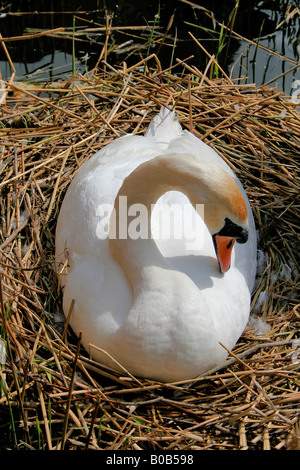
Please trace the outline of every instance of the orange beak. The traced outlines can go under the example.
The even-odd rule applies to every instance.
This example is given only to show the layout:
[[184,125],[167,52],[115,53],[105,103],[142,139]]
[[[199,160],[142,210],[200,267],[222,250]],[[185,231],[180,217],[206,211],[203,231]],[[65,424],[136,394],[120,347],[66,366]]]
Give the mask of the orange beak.
[[225,236],[215,235],[213,238],[217,257],[220,269],[222,273],[224,273],[228,271],[230,267],[231,263],[231,255],[232,249],[236,240],[235,238]]

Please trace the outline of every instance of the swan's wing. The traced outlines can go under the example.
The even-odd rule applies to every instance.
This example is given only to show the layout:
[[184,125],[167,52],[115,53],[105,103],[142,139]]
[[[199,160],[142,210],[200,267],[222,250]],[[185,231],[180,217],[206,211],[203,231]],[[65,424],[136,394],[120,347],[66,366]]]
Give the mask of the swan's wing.
[[160,145],[141,136],[128,135],[117,139],[91,157],[80,169],[71,183],[62,204],[58,220],[56,234],[56,252],[58,256],[66,247],[73,253],[92,254],[99,249],[98,242],[104,236],[101,230],[105,229],[103,218],[109,219],[116,196],[125,178],[140,164],[158,155],[163,151]]

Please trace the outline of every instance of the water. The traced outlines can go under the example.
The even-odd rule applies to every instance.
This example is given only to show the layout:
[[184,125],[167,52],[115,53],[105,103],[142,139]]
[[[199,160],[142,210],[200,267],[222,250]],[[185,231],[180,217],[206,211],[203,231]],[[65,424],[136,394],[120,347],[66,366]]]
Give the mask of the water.
[[[77,1],[1,1],[0,20],[0,30],[3,37],[20,36],[25,33],[62,27],[66,28],[65,34],[5,43],[15,67],[17,80],[28,79],[33,81],[53,79],[69,76],[74,68],[82,73],[94,67],[102,50],[105,40],[105,30],[91,30],[106,24],[106,11],[110,16],[113,12],[112,27],[134,26],[144,28],[131,30],[112,30],[108,41],[109,51],[107,62],[113,65],[126,61],[129,66],[152,52],[156,53],[164,69],[175,63],[175,58],[185,59],[189,56],[195,56],[188,62],[203,71],[209,59],[189,35],[190,31],[210,54],[215,54],[224,71],[234,79],[242,77],[244,82],[260,85],[265,83],[291,94],[295,81],[300,79],[300,73],[297,67],[300,57],[300,47],[299,43],[300,27],[299,1],[283,0],[256,1],[240,0],[233,30],[243,37],[253,41],[259,40],[260,45],[277,53],[276,55],[232,35],[228,45],[228,34],[222,50],[220,50],[220,24],[227,26],[236,1],[219,2],[219,0],[192,2],[214,12],[214,16],[209,15],[203,10],[182,1],[166,1],[142,2],[138,0],[100,1],[93,0]],[[3,49],[0,46],[0,66],[2,78],[7,79],[11,76],[11,70]],[[75,33],[83,32],[82,36],[76,36],[74,55],[73,52],[73,19],[75,14]],[[167,37],[161,45],[168,23],[174,12],[174,18]],[[291,18],[285,21],[290,12]]]

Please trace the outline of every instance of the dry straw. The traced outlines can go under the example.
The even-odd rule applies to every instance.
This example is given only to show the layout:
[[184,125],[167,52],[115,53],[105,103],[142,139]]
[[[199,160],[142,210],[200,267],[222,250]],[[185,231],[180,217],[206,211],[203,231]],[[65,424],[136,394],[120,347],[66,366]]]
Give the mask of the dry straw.
[[[96,72],[62,81],[36,86],[12,80],[5,84],[5,101],[2,106],[0,135],[1,247],[1,335],[6,346],[7,360],[1,367],[0,425],[3,429],[1,447],[7,447],[9,442],[20,448],[39,449],[131,449],[135,450],[238,449],[274,449],[299,448],[299,366],[300,360],[298,283],[299,279],[299,162],[300,124],[296,101],[271,88],[240,84],[223,75],[222,79],[211,79],[209,65],[203,74],[187,61],[179,61],[168,70],[162,71],[158,58],[153,55],[133,66],[113,68],[106,63],[105,72]],[[54,266],[54,241],[56,220],[63,197],[77,170],[97,151],[117,137],[129,132],[141,135],[162,104],[175,109],[182,125],[214,148],[228,163],[242,180],[251,201],[259,235],[259,269],[253,300],[252,320],[225,364],[203,376],[182,383],[165,384],[133,377],[125,372],[119,375],[90,359],[62,317],[61,295]],[[211,56],[210,67],[217,65]]]

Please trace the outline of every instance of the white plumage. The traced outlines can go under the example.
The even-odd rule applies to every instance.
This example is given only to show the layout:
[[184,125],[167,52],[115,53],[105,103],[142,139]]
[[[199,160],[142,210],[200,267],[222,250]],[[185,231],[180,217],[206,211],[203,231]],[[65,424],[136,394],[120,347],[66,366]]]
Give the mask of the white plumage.
[[[76,334],[82,333],[82,343],[95,359],[115,369],[118,362],[133,375],[165,381],[174,381],[192,378],[224,361],[227,353],[220,343],[231,349],[242,333],[248,321],[251,295],[256,269],[256,245],[255,228],[250,205],[241,184],[228,166],[216,152],[189,132],[183,131],[173,112],[163,109],[153,120],[144,136],[127,135],[117,139],[94,155],[78,172],[68,190],[62,205],[57,225],[56,240],[56,253],[58,272],[68,256],[68,267],[60,276],[63,292],[63,309],[67,316],[71,302],[75,301],[70,323]],[[111,212],[119,190],[131,203],[156,204],[151,217],[153,239],[141,239],[107,240]],[[232,253],[230,269],[224,274],[220,272],[212,237],[216,230],[221,230],[226,217],[236,224],[247,225],[249,237],[245,244],[235,243]],[[248,214],[248,221],[240,221],[234,207],[234,199],[244,199]],[[204,204],[204,221],[191,207],[189,199],[194,203]],[[200,234],[197,246],[188,245],[195,235],[195,226]],[[182,226],[177,225],[183,220],[182,214],[186,214]],[[138,219],[129,216],[128,223]],[[148,218],[139,218],[142,223]]]

